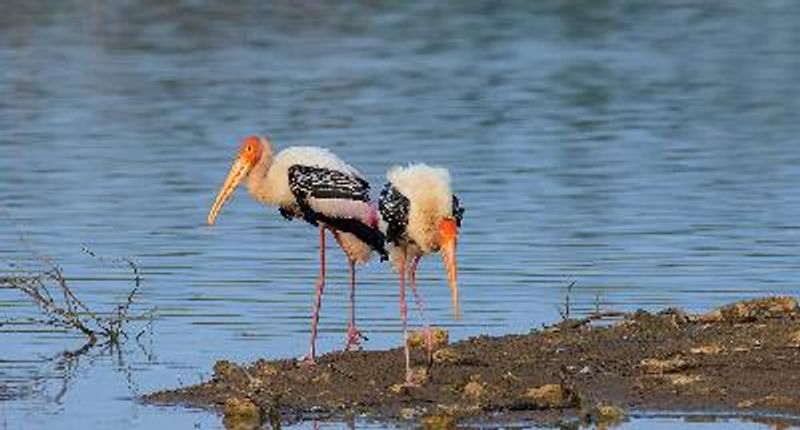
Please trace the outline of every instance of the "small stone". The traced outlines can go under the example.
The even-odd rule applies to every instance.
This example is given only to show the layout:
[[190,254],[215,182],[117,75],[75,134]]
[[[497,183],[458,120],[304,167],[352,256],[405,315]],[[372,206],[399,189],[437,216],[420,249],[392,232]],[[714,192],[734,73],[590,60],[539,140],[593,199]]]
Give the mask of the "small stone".
[[800,348],[800,330],[799,330],[789,335],[789,346],[797,348]]
[[664,360],[655,358],[643,359],[640,363],[640,367],[643,372],[647,374],[660,374],[673,373],[681,371],[691,367],[691,363],[680,357],[676,357]]
[[226,429],[249,430],[253,430],[259,428],[262,423],[262,415],[260,409],[253,402],[248,399],[230,398],[225,401],[223,410],[224,416],[223,421]]
[[625,418],[625,411],[621,408],[617,406],[604,404],[598,404],[585,415],[585,420],[589,423],[596,424],[599,429],[606,428],[619,424]]
[[665,375],[669,381],[672,385],[681,386],[689,385],[698,382],[702,379],[700,376],[694,375],[675,374],[671,375]]
[[419,413],[416,409],[412,408],[402,408],[399,413],[402,418],[408,420],[412,419],[418,416],[420,414]]
[[437,349],[445,347],[449,344],[449,334],[448,330],[440,328],[433,328],[431,333],[433,342],[433,349]]
[[574,407],[578,405],[580,401],[578,395],[572,390],[560,384],[547,384],[538,387],[532,388],[527,391],[526,396],[534,408],[545,409],[561,409]]
[[705,314],[697,315],[694,319],[699,322],[706,323],[714,323],[719,322],[723,320],[723,316],[721,311],[717,309],[706,313]]
[[422,428],[425,430],[447,430],[456,429],[457,420],[455,416],[451,415],[431,415],[422,418]]
[[235,364],[227,360],[220,360],[215,363],[213,368],[214,372],[213,378],[218,381],[228,381],[234,379],[242,374],[242,370]]
[[422,385],[428,382],[429,376],[428,369],[425,367],[420,366],[416,367],[411,367],[411,376],[410,380],[413,384]]
[[463,357],[455,349],[451,348],[443,348],[434,352],[433,357],[433,362],[436,364],[457,364],[463,361]]
[[471,381],[464,386],[463,393],[464,397],[474,401],[479,401],[484,397],[486,393],[486,389],[485,385],[477,381]]
[[408,347],[412,349],[424,347],[425,343],[424,336],[422,332],[413,330],[414,331],[409,331],[406,340]]
[[409,391],[409,387],[404,384],[397,383],[392,385],[388,388],[388,390],[391,394],[398,395],[406,393]]
[[254,364],[253,369],[254,376],[255,376],[261,379],[268,379],[273,377],[279,374],[279,369],[276,365],[272,364],[266,360],[260,359]]
[[[449,333],[446,329],[438,328],[430,328],[428,333],[431,344],[431,349],[434,350],[447,346],[449,342]],[[410,348],[427,349],[426,335],[425,330],[416,330],[408,332],[407,343]]]
[[709,345],[698,346],[700,347],[691,348],[690,351],[692,354],[709,355],[715,355],[720,353],[724,351],[724,349],[721,345],[717,344],[707,344]]
[[781,318],[789,316],[797,312],[798,306],[797,300],[792,297],[783,296],[744,301],[725,306],[719,309],[724,320],[734,322],[751,322],[761,318]]
[[619,407],[611,405],[598,405],[596,408],[597,415],[600,420],[607,421],[619,421],[626,415],[623,409]]

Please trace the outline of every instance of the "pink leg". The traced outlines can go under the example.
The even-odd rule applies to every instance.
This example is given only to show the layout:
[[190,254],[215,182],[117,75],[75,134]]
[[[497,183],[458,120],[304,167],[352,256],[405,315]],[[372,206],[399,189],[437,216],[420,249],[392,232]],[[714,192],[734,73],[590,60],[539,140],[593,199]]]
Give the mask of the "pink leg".
[[356,327],[355,322],[355,261],[351,259],[347,262],[349,263],[350,283],[350,321],[348,327],[348,332],[345,350],[348,351],[352,348],[356,348],[360,346],[360,341],[365,338]]
[[416,288],[416,273],[421,257],[416,255],[412,260],[409,270],[409,285],[415,300],[415,304],[418,311],[423,321],[423,324],[427,327],[428,325],[427,320],[424,314],[424,305],[423,301]]
[[406,257],[405,251],[401,257],[400,266],[400,309],[403,331],[403,337],[406,373],[405,385],[410,386],[417,385],[412,382],[412,375],[410,363],[410,352],[408,342],[407,317],[407,302],[405,292]]
[[409,285],[415,300],[415,304],[423,322],[423,327],[422,334],[423,334],[428,352],[429,359],[432,358],[433,348],[433,343],[432,332],[424,314],[424,303],[416,288],[416,273],[421,257],[416,255],[412,260],[409,269]]
[[[348,351],[352,348],[360,346],[361,339],[366,339],[356,327],[355,324],[355,261],[348,257],[349,270],[350,278],[350,320],[348,326],[348,333],[345,347],[345,351]],[[338,231],[334,229],[329,229],[342,250],[346,249],[342,244],[342,240]]]
[[316,295],[313,309],[312,318],[310,349],[309,355],[307,355],[304,361],[309,364],[315,364],[316,354],[316,347],[315,347],[319,317],[319,313],[321,308],[321,301],[325,283],[325,227],[320,225],[320,274],[316,284]]

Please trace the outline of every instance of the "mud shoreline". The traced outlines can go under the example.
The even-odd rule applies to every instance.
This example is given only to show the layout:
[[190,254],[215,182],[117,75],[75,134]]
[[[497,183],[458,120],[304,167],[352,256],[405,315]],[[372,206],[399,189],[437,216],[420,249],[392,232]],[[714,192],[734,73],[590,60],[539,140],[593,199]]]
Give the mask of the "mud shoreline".
[[624,315],[611,324],[594,325],[591,320],[569,320],[525,334],[496,337],[481,336],[438,347],[431,364],[422,348],[414,349],[420,386],[412,389],[399,385],[403,378],[402,347],[386,351],[335,352],[322,356],[313,368],[291,360],[261,360],[245,366],[223,361],[216,362],[213,379],[201,384],[144,395],[143,402],[164,405],[182,405],[214,409],[223,413],[227,424],[245,423],[288,422],[312,418],[346,419],[356,415],[378,420],[417,420],[428,427],[447,428],[458,422],[502,421],[512,417],[542,424],[573,422],[615,422],[623,419],[628,411],[702,412],[744,415],[777,414],[800,417],[800,310],[794,297],[775,297],[735,303],[703,314],[690,315],[674,308],[655,313],[640,311]]

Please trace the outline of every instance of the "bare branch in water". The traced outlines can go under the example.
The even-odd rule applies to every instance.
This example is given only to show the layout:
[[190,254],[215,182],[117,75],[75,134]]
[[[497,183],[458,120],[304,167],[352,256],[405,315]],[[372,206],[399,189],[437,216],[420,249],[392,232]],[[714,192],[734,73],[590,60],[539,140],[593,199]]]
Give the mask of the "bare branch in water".
[[129,258],[110,258],[97,256],[94,252],[84,247],[84,252],[102,262],[123,263],[129,267],[133,275],[133,286],[122,303],[116,305],[114,311],[104,314],[96,313],[77,296],[69,284],[62,268],[51,258],[36,254],[37,259],[47,267],[40,273],[23,272],[18,270],[12,276],[0,277],[0,289],[16,290],[28,297],[32,303],[38,307],[45,319],[34,321],[55,327],[74,329],[84,334],[89,339],[87,344],[90,348],[101,338],[112,344],[118,344],[121,337],[127,337],[123,325],[130,320],[129,310],[141,285],[141,279],[138,266]]

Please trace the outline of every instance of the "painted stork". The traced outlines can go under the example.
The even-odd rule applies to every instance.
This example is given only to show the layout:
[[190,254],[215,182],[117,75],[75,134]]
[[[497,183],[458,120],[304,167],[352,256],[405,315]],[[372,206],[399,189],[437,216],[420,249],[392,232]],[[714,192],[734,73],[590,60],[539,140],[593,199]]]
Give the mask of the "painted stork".
[[373,249],[385,255],[383,234],[378,230],[378,210],[370,199],[368,182],[352,167],[327,150],[316,147],[289,147],[274,155],[271,142],[266,137],[248,136],[243,142],[227,177],[208,215],[208,225],[213,225],[223,205],[239,184],[244,181],[248,191],[253,198],[264,204],[277,207],[281,215],[288,220],[301,219],[319,228],[320,252],[320,269],[312,315],[310,349],[306,362],[314,363],[316,356],[316,337],[322,296],[325,284],[325,229],[329,230],[347,256],[349,264],[350,286],[350,316],[345,350],[359,345],[362,336],[355,323],[355,263],[364,264],[370,259]]
[[451,192],[449,172],[445,168],[432,167],[425,164],[412,164],[406,167],[394,167],[387,172],[388,183],[384,187],[379,198],[380,227],[385,236],[390,261],[400,276],[400,311],[404,336],[406,371],[406,384],[413,385],[410,364],[407,324],[407,306],[405,292],[405,279],[408,275],[410,289],[415,297],[418,308],[422,313],[422,303],[416,289],[416,271],[421,257],[436,251],[441,253],[447,273],[456,320],[460,316],[459,311],[457,281],[456,246],[458,230],[460,226],[464,210],[460,205],[457,197]]

